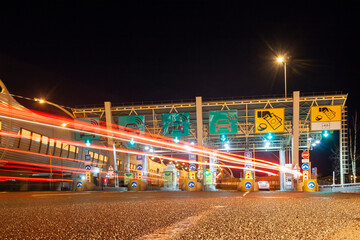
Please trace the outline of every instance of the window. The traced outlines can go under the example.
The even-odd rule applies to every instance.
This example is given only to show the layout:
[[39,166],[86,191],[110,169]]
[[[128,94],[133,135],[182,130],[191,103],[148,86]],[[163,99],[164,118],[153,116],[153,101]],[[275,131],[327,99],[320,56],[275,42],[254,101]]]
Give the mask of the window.
[[47,153],[48,147],[49,138],[45,136],[42,136],[41,140],[40,149],[40,153],[45,154]]
[[49,139],[49,143],[48,152],[49,155],[54,155],[55,141],[54,139]]
[[21,128],[18,133],[18,135],[20,135],[19,141],[18,148],[25,150],[29,150],[30,148],[31,131],[26,130]]

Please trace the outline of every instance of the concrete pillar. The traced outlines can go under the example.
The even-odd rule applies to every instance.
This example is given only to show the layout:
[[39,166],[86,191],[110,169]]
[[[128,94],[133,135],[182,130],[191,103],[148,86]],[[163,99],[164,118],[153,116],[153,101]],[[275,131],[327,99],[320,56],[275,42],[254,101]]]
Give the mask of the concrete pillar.
[[[286,157],[286,153],[285,149],[280,149],[279,154],[280,163],[281,167],[284,167],[285,169]],[[285,173],[282,169],[280,172],[280,190],[283,191],[285,190]]]
[[292,139],[292,164],[293,168],[299,169],[299,136],[300,130],[299,132],[300,118],[299,114],[300,106],[300,92],[298,91],[294,91],[293,94],[293,120]]
[[[202,106],[202,97],[200,96],[201,97],[196,97],[196,113],[197,131],[197,144],[201,149],[203,146],[203,125]],[[202,181],[202,186],[204,189],[204,171],[205,167],[203,165],[202,171],[202,175],[201,173],[202,178],[201,183]],[[203,162],[203,158],[202,156],[198,156],[198,160],[199,162]]]
[[[119,187],[118,179],[117,166],[116,158],[115,145],[113,138],[109,137],[107,140],[107,145],[113,147],[113,151],[114,150],[110,155],[109,153],[109,165],[112,166],[113,166],[115,173],[115,187]],[[107,129],[112,129],[112,123],[113,125],[112,117],[111,106],[111,102],[107,101],[108,102],[104,102],[105,113],[106,123]],[[112,136],[112,134],[107,134],[110,136]]]

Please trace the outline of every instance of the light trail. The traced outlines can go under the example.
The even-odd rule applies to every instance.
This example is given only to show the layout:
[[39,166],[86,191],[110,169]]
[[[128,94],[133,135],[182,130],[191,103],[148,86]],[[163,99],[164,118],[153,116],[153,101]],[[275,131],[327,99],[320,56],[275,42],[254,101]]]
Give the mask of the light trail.
[[10,176],[0,176],[0,181],[16,180],[25,181],[36,181],[53,182],[73,182],[73,180],[67,179],[57,179],[39,178],[22,177]]
[[[78,131],[93,134],[99,135],[108,138],[113,138],[121,140],[127,139],[125,140],[133,139],[144,144],[152,144],[158,147],[174,150],[175,149],[182,152],[189,153],[188,146],[180,145],[167,141],[160,141],[156,139],[152,139],[143,137],[137,134],[129,134],[128,132],[111,129],[110,130],[103,127],[95,127],[91,124],[87,124],[83,122],[75,120],[70,120],[74,122],[68,125],[69,127],[73,126],[92,131],[86,131],[70,128],[74,131]],[[235,157],[228,156],[230,154],[225,154],[219,151],[210,150],[207,148],[200,148],[196,146],[191,146],[192,152],[198,155],[205,156],[205,157],[214,156],[224,161],[236,162],[240,164],[244,164],[248,162]],[[25,113],[21,111],[21,117],[29,117],[29,112],[32,118],[38,119],[41,123],[27,120],[10,117],[6,117],[15,120],[26,121],[37,124],[42,124],[51,127],[64,128],[59,126],[55,126],[51,124],[43,123],[44,118],[48,121],[54,122],[60,125],[60,122],[69,121],[69,119],[63,118],[56,116],[55,117],[51,115],[53,119],[49,119],[49,117],[44,116],[35,114],[31,112],[26,111]],[[277,164],[263,160],[260,161],[267,163],[261,163],[256,161],[252,163],[257,167],[268,168],[279,171],[280,170],[294,174],[301,175],[298,171],[289,169]],[[14,114],[15,109],[11,109],[10,113]],[[270,165],[275,166],[277,169],[268,166]],[[93,130],[99,131],[101,133],[94,132]],[[243,158],[245,156],[237,155]],[[158,137],[163,139],[166,137]],[[108,134],[112,135],[114,136],[108,136]],[[116,137],[117,135],[122,137]],[[70,130],[69,128],[66,129]]]

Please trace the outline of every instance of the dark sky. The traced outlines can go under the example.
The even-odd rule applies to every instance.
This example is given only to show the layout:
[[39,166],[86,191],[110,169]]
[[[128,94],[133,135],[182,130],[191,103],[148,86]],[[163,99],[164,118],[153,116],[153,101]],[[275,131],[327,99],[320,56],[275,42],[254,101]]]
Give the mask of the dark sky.
[[358,108],[360,100],[357,86],[359,79],[359,19],[355,1],[302,1],[298,3],[291,1],[200,1],[149,1],[119,1],[122,5],[105,5],[86,3],[48,3],[44,5],[37,5],[33,2],[22,5],[0,5],[0,76],[11,93],[29,97],[43,97],[50,101],[67,106],[98,103],[110,100],[114,103],[158,100],[194,99],[197,95],[206,98],[283,94],[284,90],[283,69],[274,63],[276,53],[285,53],[290,57],[288,65],[288,93],[294,90],[305,92],[341,91],[349,94],[348,102],[350,113]]
[[284,94],[283,70],[274,64],[273,58],[277,52],[286,53],[291,57],[288,66],[288,92],[295,90],[306,92],[342,91],[350,94],[349,103],[355,103],[358,99],[354,85],[359,78],[358,64],[359,46],[357,35],[358,25],[357,9],[350,2],[332,1],[323,4],[316,1],[303,1],[297,4],[292,1],[282,2],[234,1],[121,1],[121,5],[76,4],[58,4],[1,6],[0,23],[0,77],[12,93],[32,97],[41,96],[62,105],[71,106],[82,104],[103,103],[106,99],[115,103],[147,100],[194,99],[196,95],[206,98]]

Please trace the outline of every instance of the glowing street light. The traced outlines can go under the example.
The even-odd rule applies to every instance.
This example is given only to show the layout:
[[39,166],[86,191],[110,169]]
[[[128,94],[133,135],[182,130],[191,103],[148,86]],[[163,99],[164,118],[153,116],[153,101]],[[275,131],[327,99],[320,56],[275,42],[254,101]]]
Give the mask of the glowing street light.
[[63,107],[59,105],[52,102],[50,102],[44,99],[34,98],[34,101],[39,102],[41,104],[42,104],[46,103],[55,107],[61,110],[71,117],[72,118],[74,118],[72,119],[76,118],[74,114],[72,113],[71,113]]

